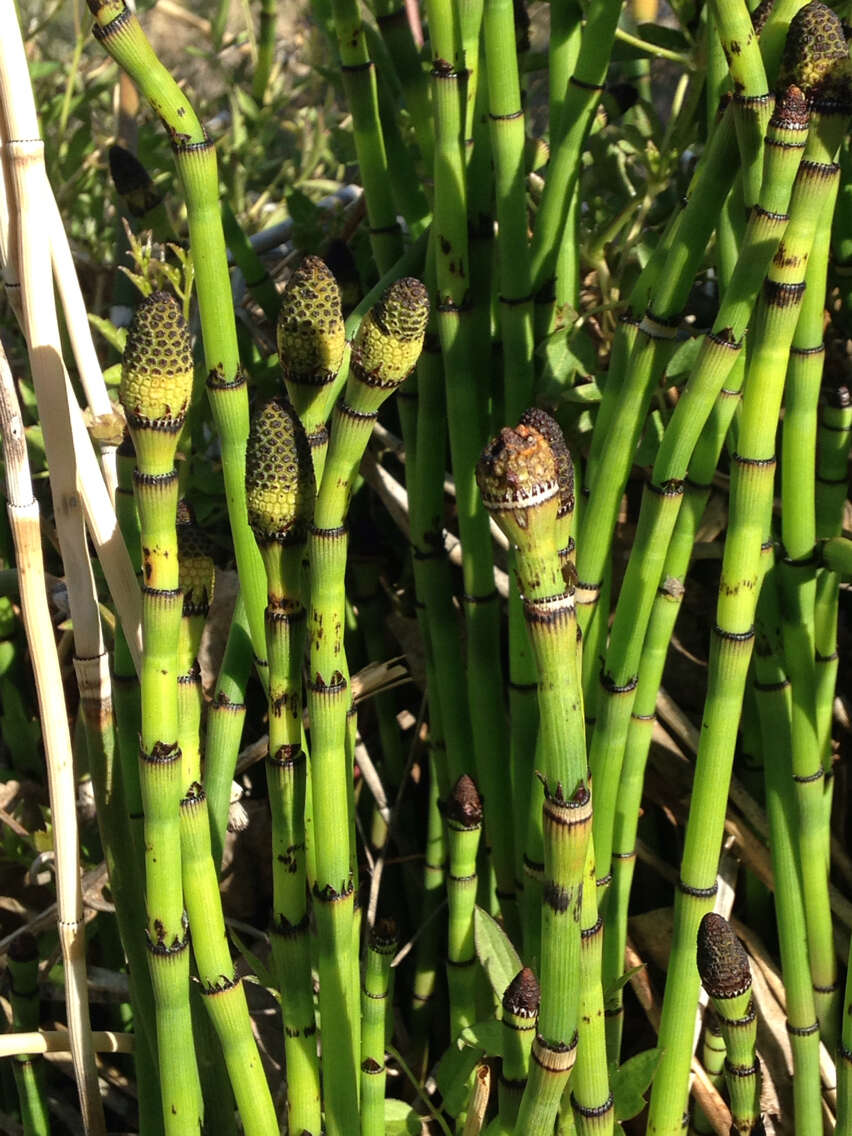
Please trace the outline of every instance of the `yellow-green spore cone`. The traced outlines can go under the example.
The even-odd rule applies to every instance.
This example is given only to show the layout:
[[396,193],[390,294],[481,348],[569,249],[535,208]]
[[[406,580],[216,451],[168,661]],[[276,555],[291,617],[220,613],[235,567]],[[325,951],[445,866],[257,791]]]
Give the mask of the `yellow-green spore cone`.
[[405,380],[413,369],[421,353],[429,312],[428,294],[422,282],[411,276],[394,282],[363,319],[353,342],[349,376],[345,398],[347,404],[359,413],[373,413],[378,410],[385,398]]
[[307,256],[290,278],[284,293],[277,323],[277,341],[280,367],[289,396],[309,435],[324,425],[330,409],[329,401],[333,394],[333,382],[341,366],[345,345],[345,330],[342,312],[340,291],[334,276],[322,260],[314,256]]
[[252,421],[247,451],[246,480],[248,519],[263,554],[267,569],[270,596],[285,594],[285,582],[282,577],[281,551],[286,547],[304,543],[313,517],[315,481],[310,449],[304,428],[294,409],[285,398],[278,396],[263,405]]
[[197,654],[202,630],[214,595],[215,581],[215,565],[212,554],[212,544],[202,529],[187,518],[185,503],[181,502],[178,508],[177,532],[179,565],[179,586],[183,594],[183,615],[180,651],[181,665],[188,660],[185,670],[192,665]]
[[848,102],[848,69],[836,65],[850,57],[841,21],[834,11],[819,0],[812,0],[796,13],[790,24],[779,74],[780,87],[795,85],[801,89],[812,105],[830,103],[838,98]]
[[123,359],[119,394],[136,451],[138,467],[143,474],[152,475],[172,472],[178,437],[190,403],[193,379],[193,362],[189,333],[178,302],[166,292],[156,292],[142,301],[137,308],[128,331]]

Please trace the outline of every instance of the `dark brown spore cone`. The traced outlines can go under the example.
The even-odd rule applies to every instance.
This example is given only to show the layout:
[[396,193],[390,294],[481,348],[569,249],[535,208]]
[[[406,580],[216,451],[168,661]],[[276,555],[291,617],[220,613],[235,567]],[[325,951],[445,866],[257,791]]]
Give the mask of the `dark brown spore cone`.
[[398,931],[396,921],[391,917],[385,917],[378,920],[370,932],[370,948],[379,953],[390,953],[395,951],[398,938]]
[[502,999],[502,1004],[504,1012],[518,1017],[532,1019],[538,1014],[540,999],[540,987],[534,972],[528,967],[524,967],[515,977],[506,989]]
[[548,442],[536,429],[522,424],[515,430],[505,426],[484,450],[477,465],[476,477],[486,507],[494,507],[499,504],[523,504],[525,499],[533,498],[551,486],[558,485],[556,459]]
[[806,130],[809,123],[809,117],[808,101],[800,88],[793,83],[776,93],[776,103],[772,118],[772,125],[782,129],[797,129]]
[[162,198],[144,166],[134,154],[121,146],[113,145],[108,152],[108,161],[111,179],[119,196],[125,199],[128,209],[133,216],[139,218],[160,204]]
[[785,87],[792,84],[800,87],[812,106],[822,109],[829,109],[835,105],[846,110],[852,102],[852,85],[850,81],[849,54],[841,20],[830,8],[819,0],[812,0],[796,13],[790,24],[779,74],[779,85]]
[[844,409],[852,405],[852,391],[845,385],[829,387],[824,388],[823,394],[826,404],[833,409]]
[[560,517],[573,511],[575,503],[574,484],[574,470],[573,461],[561,428],[556,420],[543,409],[533,407],[522,413],[520,424],[531,427],[544,437],[551,449],[555,460],[560,496]]
[[473,780],[469,775],[463,774],[458,780],[447,801],[446,812],[447,820],[463,828],[475,828],[482,824],[483,810],[481,798]]
[[38,946],[36,938],[32,933],[25,931],[15,937],[9,945],[8,956],[11,961],[22,964],[28,963],[38,958]]
[[703,986],[711,998],[730,999],[742,995],[750,988],[752,980],[747,954],[727,920],[715,913],[708,913],[703,918],[699,928],[697,943],[697,965]]

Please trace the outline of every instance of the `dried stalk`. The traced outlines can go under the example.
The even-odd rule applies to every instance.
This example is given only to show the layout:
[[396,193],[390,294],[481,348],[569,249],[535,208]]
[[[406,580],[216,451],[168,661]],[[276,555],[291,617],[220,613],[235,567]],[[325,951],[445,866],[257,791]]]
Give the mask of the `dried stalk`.
[[66,979],[69,1040],[86,1133],[106,1134],[88,1012],[84,933],[73,760],[61,672],[47,600],[40,536],[39,507],[33,495],[23,423],[8,362],[0,346],[0,429],[3,441],[9,519],[15,546],[20,585],[22,614],[34,671],[47,764],[49,794],[54,831],[59,937]]

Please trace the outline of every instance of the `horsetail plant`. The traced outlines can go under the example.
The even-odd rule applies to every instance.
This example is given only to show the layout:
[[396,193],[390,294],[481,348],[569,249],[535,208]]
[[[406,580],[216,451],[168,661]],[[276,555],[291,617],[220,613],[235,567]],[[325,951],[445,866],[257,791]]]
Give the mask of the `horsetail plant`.
[[[565,1085],[576,1058],[579,999],[580,939],[579,929],[583,876],[592,818],[587,772],[573,589],[563,578],[557,547],[557,518],[561,498],[555,455],[545,439],[536,429],[522,425],[515,430],[505,428],[485,449],[476,468],[482,501],[514,546],[524,610],[538,666],[540,726],[535,764],[544,789],[543,819],[532,793],[526,859],[529,869],[541,878],[541,890],[525,887],[525,906],[537,904],[541,913],[540,944],[541,1008],[530,1073],[518,1115],[517,1128],[543,1134],[551,1132]],[[530,957],[538,958],[539,950],[530,950]]]
[[[8,952],[9,996],[12,1012],[11,1026],[15,1031],[28,1032],[37,1029],[39,1021],[39,1002],[38,979],[39,958],[37,940],[31,933],[25,932],[12,941]],[[35,1054],[20,1054],[15,1056],[13,1068],[25,1136],[50,1136],[50,1123],[43,1057]]]
[[177,443],[192,391],[193,365],[188,331],[176,300],[161,291],[140,302],[129,329],[123,358],[120,393],[136,455],[134,482],[142,548],[143,650],[141,685],[140,778],[144,811],[147,937],[155,1005],[163,1113],[166,1134],[184,1132],[188,1125],[201,1126],[203,1111],[195,1059],[189,1001],[189,942],[184,912],[181,867],[180,803],[185,790],[178,739],[178,651],[182,608],[176,526],[179,478],[174,465]]
[[310,648],[308,699],[311,728],[311,776],[316,874],[314,892],[319,942],[320,1008],[322,1022],[334,1024],[323,1032],[326,1126],[329,1134],[345,1133],[351,1117],[357,1114],[357,1064],[360,1052],[357,988],[351,989],[358,957],[354,935],[354,848],[350,848],[351,769],[347,755],[347,715],[350,706],[349,677],[343,644],[347,534],[345,523],[353,482],[381,404],[409,375],[421,352],[429,308],[425,287],[413,277],[395,281],[363,319],[353,342],[347,386],[334,411],[329,451],[318,494],[309,543],[311,578],[308,636]]
[[449,913],[448,951],[447,959],[450,1006],[450,1033],[455,1039],[463,1029],[474,1024],[476,1017],[477,962],[474,949],[474,914],[477,885],[476,861],[483,821],[483,804],[474,781],[465,773],[458,779],[445,805],[448,851],[447,897]]
[[392,975],[391,965],[398,943],[396,924],[392,919],[382,919],[372,928],[369,936],[362,992],[361,1087],[361,1136],[381,1136],[385,1131],[384,1103],[387,1074],[386,1062],[387,1030],[390,1019],[388,1012]]
[[309,441],[293,407],[281,395],[265,404],[255,415],[249,441],[247,467],[247,493],[249,519],[264,560],[268,580],[267,645],[269,664],[269,745],[267,772],[272,818],[273,862],[273,955],[282,994],[282,1013],[288,1077],[288,1120],[292,1131],[320,1133],[320,1094],[311,972],[305,843],[306,757],[302,744],[302,663],[306,614],[303,595],[303,562],[315,495],[315,481]]
[[489,1136],[511,1136],[514,1130],[529,1069],[530,1054],[535,1033],[540,1001],[540,988],[534,973],[529,967],[520,970],[505,991],[502,998],[503,1045],[498,1086],[499,1111],[493,1125],[489,1130]]
[[755,1054],[757,1020],[751,988],[752,981],[748,957],[729,923],[720,915],[711,912],[704,916],[699,927],[697,946],[697,964],[702,983],[717,1012],[726,1049],[725,1070],[731,1103],[733,1127],[743,1136],[763,1130],[760,1108],[760,1066]]
[[287,392],[304,427],[311,449],[317,483],[321,482],[328,444],[327,422],[335,392],[334,384],[343,360],[345,336],[339,288],[327,266],[317,257],[309,256],[304,259],[290,278],[283,295],[277,323],[277,339],[279,362]]
[[[675,906],[675,932],[659,1037],[664,1052],[652,1089],[650,1122],[658,1133],[679,1131],[686,1096],[691,1024],[684,1008],[697,998],[697,976],[692,950],[699,923],[716,894],[716,867],[724,814],[724,798],[718,788],[729,783],[736,733],[736,724],[754,639],[753,623],[759,585],[760,548],[769,534],[775,461],[775,427],[782,398],[784,374],[804,289],[803,270],[818,224],[831,224],[825,212],[833,200],[838,170],[832,161],[847,120],[849,101],[849,58],[836,15],[815,0],[793,20],[782,72],[795,70],[811,102],[811,121],[806,151],[795,186],[782,253],[772,260],[758,311],[733,467],[730,514],[711,652],[708,689],[689,820]],[[833,989],[836,977],[827,913],[824,851],[802,862],[811,876],[805,897],[814,984]],[[799,794],[804,806],[809,798],[804,783]],[[800,830],[803,851],[808,839],[808,831]],[[813,36],[814,20],[822,35]],[[830,1000],[825,1011],[835,1012]]]
[[264,588],[262,563],[248,525],[245,495],[245,453],[249,429],[249,411],[246,378],[240,364],[224,237],[218,203],[219,198],[216,153],[212,142],[185,95],[156,56],[137,19],[122,0],[91,0],[95,36],[138,86],[161,119],[169,135],[186,196],[187,217],[193,257],[210,406],[220,437],[226,498],[236,558],[256,657],[264,660]]

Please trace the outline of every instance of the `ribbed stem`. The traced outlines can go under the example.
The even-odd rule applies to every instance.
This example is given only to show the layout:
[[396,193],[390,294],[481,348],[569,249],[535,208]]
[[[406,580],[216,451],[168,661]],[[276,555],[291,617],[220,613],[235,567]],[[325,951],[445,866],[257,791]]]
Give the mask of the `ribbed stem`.
[[659,1038],[664,1051],[651,1094],[650,1132],[671,1134],[680,1130],[688,1078],[692,1011],[697,997],[697,976],[691,950],[702,915],[712,906],[718,853],[723,829],[726,794],[720,791],[728,785],[746,674],[752,650],[754,612],[760,588],[760,548],[769,531],[773,488],[775,432],[787,360],[803,292],[802,269],[826,200],[836,181],[835,168],[818,160],[835,151],[838,122],[829,123],[823,114],[811,127],[806,154],[795,185],[803,207],[791,207],[791,221],[784,236],[784,251],[774,258],[759,309],[736,452],[733,456],[730,513],[715,626],[711,646],[708,689],[675,912],[675,933]]
[[[27,932],[18,936],[10,946],[7,962],[9,978],[9,998],[12,1010],[11,1028],[18,1032],[31,1032],[38,1029],[40,1016],[38,985],[38,946],[34,937]],[[17,1053],[12,1062],[24,1136],[49,1136],[51,1128],[46,1089],[44,1061],[40,1055]]]
[[[788,1033],[794,1060],[794,1131],[820,1131],[822,1113],[818,1024],[808,962],[805,912],[802,897],[802,875],[796,847],[797,816],[792,779],[791,701],[790,688],[783,666],[778,639],[780,616],[772,572],[763,587],[757,609],[754,686],[761,730],[766,784],[766,807],[770,830],[770,848],[775,885],[776,919],[787,1006]],[[840,1122],[842,1067],[838,1065],[838,1127]]]
[[476,1016],[477,963],[474,940],[474,915],[477,887],[476,861],[482,827],[482,804],[474,782],[467,774],[458,779],[445,806],[448,852],[447,894],[449,914],[447,966],[450,1003],[450,1032],[453,1039],[457,1038],[461,1030],[474,1024]]
[[353,130],[370,228],[371,245],[380,273],[388,270],[402,252],[401,236],[391,195],[387,159],[379,114],[375,67],[370,57],[364,27],[356,0],[333,0],[332,5],[340,55],[340,67],[353,122]]
[[245,498],[245,450],[248,434],[248,395],[240,366],[225,244],[218,204],[218,179],[215,149],[185,95],[156,57],[137,20],[121,0],[92,0],[95,36],[135,82],[163,120],[174,141],[175,160],[185,189],[190,242],[192,246],[211,408],[221,439],[226,498],[241,585],[245,595],[255,653],[262,659],[264,647],[263,626],[264,588],[262,564],[248,525]]
[[391,962],[397,946],[395,925],[392,920],[378,922],[370,934],[362,991],[362,1008],[363,1020],[361,1050],[361,1136],[385,1136],[385,1096],[386,1072],[385,1053],[388,1039],[386,1035],[387,1023],[391,1020],[388,1003],[391,987]]
[[226,934],[217,874],[210,852],[210,827],[203,789],[196,783],[181,803],[181,841],[183,884],[192,931],[192,945],[205,1008],[209,1014],[221,1046],[243,1127],[247,1135],[272,1136],[279,1130],[276,1115],[254,1037],[242,982],[235,976]]

